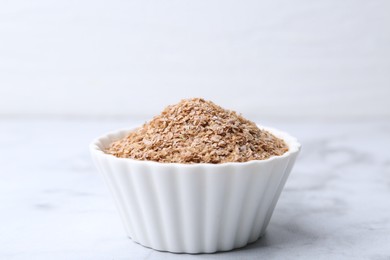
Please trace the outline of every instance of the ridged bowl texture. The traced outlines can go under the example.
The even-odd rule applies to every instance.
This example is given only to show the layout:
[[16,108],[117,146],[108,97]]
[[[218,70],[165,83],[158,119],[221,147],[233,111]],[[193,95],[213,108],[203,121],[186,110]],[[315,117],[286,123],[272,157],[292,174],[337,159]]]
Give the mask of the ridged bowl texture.
[[272,215],[273,211],[300,149],[300,145],[297,140],[286,133],[270,128],[260,127],[283,139],[289,147],[289,151],[281,156],[275,156],[268,159],[238,163],[206,164],[207,163],[191,164],[163,163],[120,158],[104,153],[104,149],[108,147],[110,143],[127,135],[132,129],[123,130],[110,133],[99,138],[92,142],[90,149],[94,162],[107,183],[123,222],[127,235],[136,242],[143,245],[157,250],[181,253],[210,253],[218,251],[225,251],[241,247],[255,241],[263,235]]

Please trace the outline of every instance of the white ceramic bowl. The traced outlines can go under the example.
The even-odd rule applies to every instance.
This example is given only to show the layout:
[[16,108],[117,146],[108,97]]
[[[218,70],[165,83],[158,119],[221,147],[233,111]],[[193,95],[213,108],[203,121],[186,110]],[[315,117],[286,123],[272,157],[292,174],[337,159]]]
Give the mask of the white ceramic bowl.
[[264,233],[273,212],[275,206],[300,149],[300,145],[297,140],[286,133],[274,129],[261,127],[285,141],[289,147],[289,151],[280,156],[275,156],[268,159],[238,163],[208,164],[203,163],[195,164],[161,163],[150,161],[142,161],[124,158],[118,158],[103,151],[110,143],[127,135],[131,130],[124,130],[110,133],[95,140],[89,147],[94,161],[97,167],[102,174],[112,194],[124,224],[125,229],[129,237],[142,245],[158,250],[185,253],[210,253],[218,251],[225,251],[241,247],[257,240]]

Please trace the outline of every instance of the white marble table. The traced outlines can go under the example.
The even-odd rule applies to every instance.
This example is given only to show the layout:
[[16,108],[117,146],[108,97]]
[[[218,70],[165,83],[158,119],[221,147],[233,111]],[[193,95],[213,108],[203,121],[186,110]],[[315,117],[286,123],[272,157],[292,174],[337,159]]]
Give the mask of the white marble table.
[[110,120],[76,119],[25,119],[1,118],[0,126],[0,259],[187,259],[357,259],[390,260],[390,122],[375,120],[348,122],[335,122],[281,121],[262,120],[263,124],[285,130],[298,137],[303,145],[302,153],[295,166],[278,203],[265,236],[256,242],[240,250],[209,255],[191,255],[164,253],[145,248],[127,238],[104,182],[92,164],[88,150],[88,143],[94,138],[110,130],[134,125],[136,121],[121,119]]

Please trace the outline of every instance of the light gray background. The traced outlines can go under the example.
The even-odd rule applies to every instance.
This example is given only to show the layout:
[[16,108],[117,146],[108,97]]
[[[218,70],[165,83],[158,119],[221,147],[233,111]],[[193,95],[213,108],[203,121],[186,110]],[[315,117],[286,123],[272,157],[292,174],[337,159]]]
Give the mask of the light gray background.
[[[74,259],[112,260],[143,259],[325,259],[351,259],[390,260],[390,153],[390,104],[390,1],[367,0],[285,1],[236,1],[192,0],[136,1],[126,0],[98,1],[0,0],[0,259],[14,260],[37,259],[49,260]],[[275,127],[296,136],[302,144],[302,151],[282,193],[264,237],[241,250],[211,255],[182,255],[163,253],[142,247],[127,238],[112,200],[89,155],[88,146],[92,139],[112,130],[139,125],[161,111],[164,106],[192,96],[201,96],[243,113],[246,117],[263,125]]]
[[147,117],[158,113],[165,105],[178,102],[181,98],[199,96],[248,115],[288,117],[357,117],[390,116],[390,74],[390,1],[337,0],[325,1],[257,1],[253,0],[237,1],[118,1],[81,1],[18,0],[0,2],[0,115],[68,115],[108,116],[119,115]]

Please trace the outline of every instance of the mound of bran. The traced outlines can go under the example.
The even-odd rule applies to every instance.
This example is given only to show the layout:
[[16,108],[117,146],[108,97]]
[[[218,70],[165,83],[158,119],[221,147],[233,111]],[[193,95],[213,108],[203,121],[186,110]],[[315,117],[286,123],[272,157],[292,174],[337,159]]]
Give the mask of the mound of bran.
[[258,128],[256,124],[244,118],[233,111],[224,109],[210,101],[199,98],[184,99],[177,104],[166,107],[162,113],[140,127],[131,132],[124,138],[114,142],[106,149],[106,153],[119,157],[168,163],[209,163],[244,162],[252,160],[263,160],[273,156],[281,155],[288,151],[288,147],[285,142],[266,131]]

